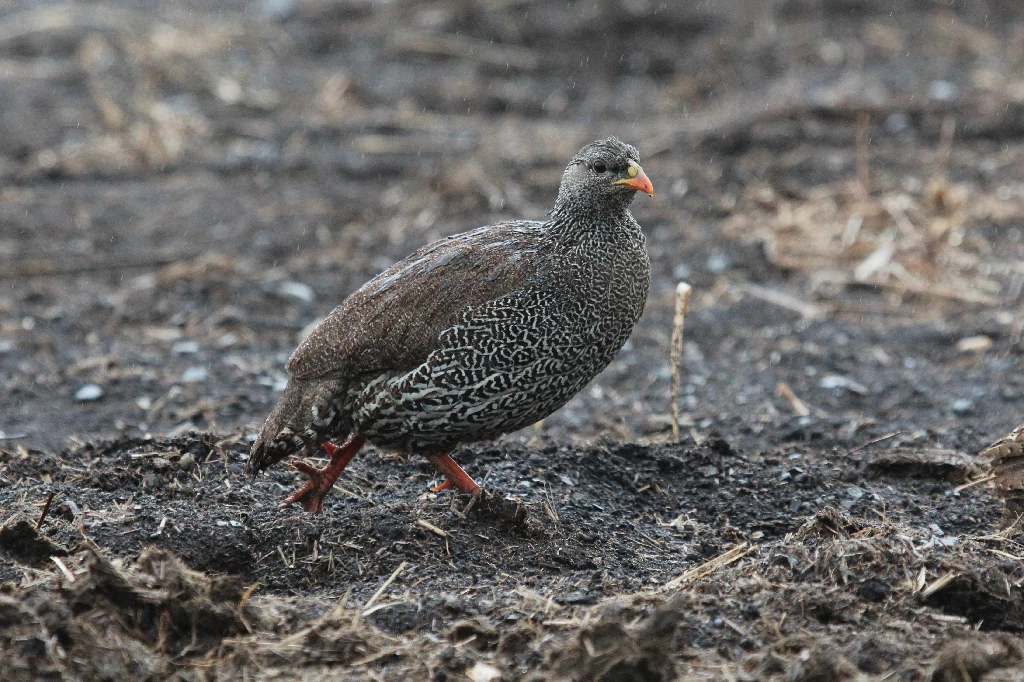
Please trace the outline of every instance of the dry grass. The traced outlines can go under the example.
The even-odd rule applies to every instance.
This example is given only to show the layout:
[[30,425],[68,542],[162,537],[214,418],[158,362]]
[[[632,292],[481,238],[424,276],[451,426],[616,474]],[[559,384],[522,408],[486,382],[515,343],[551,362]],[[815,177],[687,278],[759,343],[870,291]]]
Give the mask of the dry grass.
[[[148,549],[127,567],[85,538],[79,550],[45,570],[46,562],[10,594],[0,595],[0,662],[14,677],[41,674],[129,679],[177,674],[185,679],[398,679],[431,678],[440,670],[449,675],[501,673],[501,679],[515,679],[524,655],[535,656],[531,680],[730,679],[869,679],[851,661],[867,641],[956,639],[935,659],[917,659],[919,673],[930,666],[933,680],[955,670],[1020,672],[1022,648],[1010,637],[973,635],[975,629],[1024,630],[1024,579],[1005,562],[1024,555],[1019,529],[951,541],[886,519],[867,523],[826,507],[795,533],[757,548],[743,543],[669,583],[662,591],[615,596],[592,607],[568,607],[522,587],[519,616],[497,629],[488,618],[457,621],[442,639],[427,631],[390,636],[360,617],[366,611],[347,597],[319,605],[324,615],[301,627],[313,602],[263,596],[228,579],[191,571],[166,550]],[[703,619],[712,617],[737,640],[755,645],[758,652],[736,662],[690,648],[688,642],[706,627]]]
[[996,258],[980,229],[984,226],[1013,224],[1024,216],[1024,204],[968,184],[952,184],[939,175],[924,186],[891,187],[868,195],[861,182],[844,182],[807,189],[799,198],[786,198],[767,186],[750,188],[724,228],[729,236],[761,239],[772,262],[781,267],[808,273],[815,291],[825,299],[837,286],[866,285],[883,287],[895,293],[988,306],[1012,303],[1020,296],[1020,279],[1024,273],[1018,260]]

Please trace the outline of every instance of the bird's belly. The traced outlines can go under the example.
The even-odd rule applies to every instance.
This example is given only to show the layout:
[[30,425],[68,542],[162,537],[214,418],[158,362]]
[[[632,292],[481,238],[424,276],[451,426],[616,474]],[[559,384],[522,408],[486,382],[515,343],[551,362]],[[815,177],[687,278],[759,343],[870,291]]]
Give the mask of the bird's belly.
[[355,413],[356,429],[377,445],[409,452],[439,451],[449,449],[459,443],[488,439],[523,428],[548,416],[563,405],[604,369],[624,342],[622,335],[604,339],[602,344],[587,342],[580,334],[563,334],[563,343],[549,347],[524,364],[488,363],[470,351],[460,358],[449,358],[446,363],[428,362],[408,374],[390,377],[369,386],[362,394]]

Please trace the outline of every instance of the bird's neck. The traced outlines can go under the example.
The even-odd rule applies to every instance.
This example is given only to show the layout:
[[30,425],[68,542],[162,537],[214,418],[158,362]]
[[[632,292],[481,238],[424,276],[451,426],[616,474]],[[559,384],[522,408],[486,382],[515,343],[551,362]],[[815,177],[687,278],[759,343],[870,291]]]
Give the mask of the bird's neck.
[[632,197],[624,192],[621,201],[584,202],[563,200],[560,196],[549,214],[553,230],[560,232],[585,231],[589,233],[604,232],[612,234],[635,222],[628,208]]

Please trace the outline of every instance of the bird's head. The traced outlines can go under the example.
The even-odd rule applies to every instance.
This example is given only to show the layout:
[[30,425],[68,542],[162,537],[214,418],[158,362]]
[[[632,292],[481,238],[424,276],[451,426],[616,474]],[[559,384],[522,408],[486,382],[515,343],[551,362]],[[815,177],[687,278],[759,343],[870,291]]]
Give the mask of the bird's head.
[[613,137],[587,144],[575,154],[564,172],[559,190],[558,204],[566,206],[621,208],[626,209],[638,190],[653,196],[654,192],[653,186],[639,164],[639,153],[636,148]]

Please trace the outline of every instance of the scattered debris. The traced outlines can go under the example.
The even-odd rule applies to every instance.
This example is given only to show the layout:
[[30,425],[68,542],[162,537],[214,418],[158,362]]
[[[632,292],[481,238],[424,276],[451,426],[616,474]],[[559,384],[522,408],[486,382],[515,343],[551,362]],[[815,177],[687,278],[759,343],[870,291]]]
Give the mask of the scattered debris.
[[937,448],[917,448],[901,447],[871,456],[867,461],[866,470],[873,476],[908,477],[948,481],[958,483],[967,481],[970,477],[979,473],[979,468],[970,457],[961,451]]

